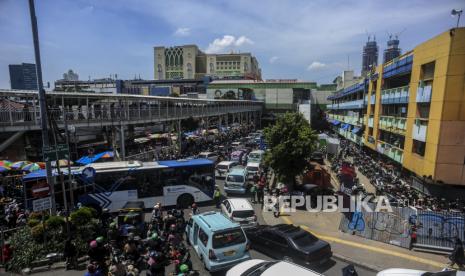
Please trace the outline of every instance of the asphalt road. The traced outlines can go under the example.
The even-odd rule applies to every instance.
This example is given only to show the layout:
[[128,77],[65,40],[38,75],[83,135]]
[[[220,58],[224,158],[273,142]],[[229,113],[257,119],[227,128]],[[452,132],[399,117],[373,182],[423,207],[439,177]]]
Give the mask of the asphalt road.
[[[350,264],[335,258],[333,258],[325,264],[315,267],[309,267],[313,270],[327,276],[342,276],[342,269]],[[194,250],[190,247],[191,259],[194,269],[201,275],[213,275],[218,276],[225,275],[226,271],[211,273],[206,270]],[[84,271],[75,271],[73,270],[69,271],[57,270],[34,274],[35,275],[56,275],[79,276],[83,275]],[[251,250],[251,257],[257,259],[270,260],[274,260],[274,259],[262,253],[255,250]],[[355,268],[359,276],[372,276],[376,274],[374,272],[355,265]],[[259,204],[253,204],[260,224],[266,224],[261,215],[261,209]],[[199,212],[214,211],[220,211],[212,205],[199,207]],[[226,195],[223,190],[224,180],[217,180],[217,184],[221,190],[223,195]],[[171,265],[166,268],[166,275],[171,275],[175,268]],[[146,220],[150,221],[150,213],[146,213]],[[187,217],[190,211],[186,209],[185,213]],[[229,196],[232,197],[242,197],[240,196]],[[141,275],[145,275],[144,271]]]

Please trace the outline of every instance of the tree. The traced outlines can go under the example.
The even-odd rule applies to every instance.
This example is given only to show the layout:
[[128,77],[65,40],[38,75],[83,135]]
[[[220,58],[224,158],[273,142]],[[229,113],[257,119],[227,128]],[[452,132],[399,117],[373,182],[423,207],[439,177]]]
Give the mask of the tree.
[[317,136],[301,113],[286,113],[284,116],[278,117],[275,124],[264,129],[265,139],[270,150],[265,154],[265,162],[275,171],[277,175],[287,183],[295,184],[295,177],[303,172],[308,166],[310,157],[317,144]]
[[185,131],[193,131],[198,129],[199,127],[199,121],[195,119],[191,116],[185,119],[181,120],[181,128]]

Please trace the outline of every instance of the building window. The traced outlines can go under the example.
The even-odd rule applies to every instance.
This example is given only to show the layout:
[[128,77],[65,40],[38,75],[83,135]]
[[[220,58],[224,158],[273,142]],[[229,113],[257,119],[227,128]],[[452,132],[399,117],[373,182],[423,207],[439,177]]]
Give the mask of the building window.
[[425,155],[425,151],[426,143],[424,142],[413,139],[412,152],[421,156],[423,156]]
[[192,79],[193,77],[193,71],[191,63],[187,63],[187,77],[188,79]]
[[163,69],[161,64],[158,64],[157,69],[159,79],[163,79]]

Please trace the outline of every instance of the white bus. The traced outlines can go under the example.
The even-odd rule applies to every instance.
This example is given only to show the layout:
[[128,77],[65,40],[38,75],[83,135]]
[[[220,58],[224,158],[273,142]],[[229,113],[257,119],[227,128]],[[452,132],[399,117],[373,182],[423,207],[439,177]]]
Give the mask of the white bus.
[[79,197],[79,201],[84,205],[99,208],[106,208],[113,212],[118,211],[128,201],[144,201],[146,208],[150,208],[159,202],[164,206],[177,206],[185,208],[189,206],[194,202],[203,202],[212,200],[215,185],[214,172],[215,167],[213,162],[207,159],[189,159],[185,160],[175,160],[152,162],[129,161],[96,163],[87,165],[95,169],[96,173],[92,184],[93,190]]

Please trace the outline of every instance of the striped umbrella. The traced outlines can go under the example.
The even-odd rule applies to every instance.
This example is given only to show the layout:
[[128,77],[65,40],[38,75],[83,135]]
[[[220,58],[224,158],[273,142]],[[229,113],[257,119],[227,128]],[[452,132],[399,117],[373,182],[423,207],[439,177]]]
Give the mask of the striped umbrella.
[[0,173],[6,172],[10,170],[10,168],[6,166],[0,166]]
[[28,164],[24,166],[23,166],[21,170],[28,172],[31,172],[36,171],[41,169],[40,165],[36,163],[31,163],[29,164]]
[[12,165],[12,162],[8,160],[0,160],[0,166],[9,167]]
[[46,165],[46,163],[44,162],[37,162],[35,163],[39,165],[41,169],[45,169]]
[[11,165],[11,169],[19,170],[26,165],[32,163],[28,161],[19,161],[17,162],[16,162]]

